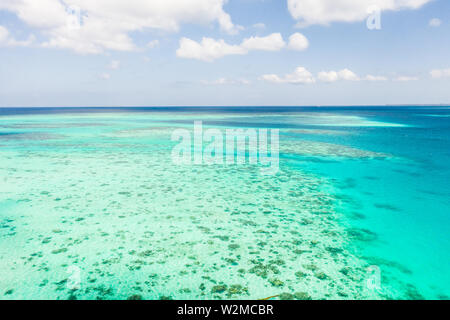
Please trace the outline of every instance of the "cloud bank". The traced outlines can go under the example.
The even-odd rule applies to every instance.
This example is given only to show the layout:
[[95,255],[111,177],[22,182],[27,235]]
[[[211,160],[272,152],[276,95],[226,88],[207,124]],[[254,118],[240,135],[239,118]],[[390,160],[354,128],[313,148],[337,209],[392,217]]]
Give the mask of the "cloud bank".
[[377,8],[381,11],[390,10],[396,10],[417,9],[432,0],[287,0],[288,8],[290,13],[293,18],[299,21],[299,26],[307,26],[316,24],[327,25],[333,22],[352,22],[361,21],[367,18],[370,14],[370,8]]
[[120,0],[67,0],[63,2],[58,0],[1,0],[0,5],[0,10],[7,10],[16,14],[18,18],[30,26],[38,29],[49,38],[42,46],[49,47],[71,49],[82,54],[96,54],[109,50],[128,51],[137,49],[128,33],[150,29],[172,32],[178,31],[181,24],[187,23],[200,24],[217,23],[223,31],[231,34],[236,33],[239,27],[234,25],[229,15],[224,11],[223,7],[227,0],[153,0],[149,1],[133,0],[124,1]]
[[244,39],[240,45],[231,45],[226,43],[223,39],[217,40],[210,38],[204,38],[199,42],[185,37],[180,40],[179,47],[176,53],[178,57],[182,58],[195,59],[210,62],[228,55],[244,55],[251,51],[259,50],[260,51],[279,51],[285,48],[302,51],[309,47],[308,39],[303,35],[299,33],[296,33],[291,36],[287,45],[280,33],[273,33],[264,37],[252,37]]
[[275,83],[305,84],[312,84],[318,82],[331,83],[339,81],[372,81],[370,82],[379,81],[385,81],[389,80],[384,76],[380,76],[368,75],[364,77],[360,77],[354,72],[346,68],[339,71],[320,71],[315,78],[313,74],[304,67],[300,66],[301,67],[297,67],[293,73],[282,76],[274,74],[270,74],[262,75],[260,79],[268,82]]

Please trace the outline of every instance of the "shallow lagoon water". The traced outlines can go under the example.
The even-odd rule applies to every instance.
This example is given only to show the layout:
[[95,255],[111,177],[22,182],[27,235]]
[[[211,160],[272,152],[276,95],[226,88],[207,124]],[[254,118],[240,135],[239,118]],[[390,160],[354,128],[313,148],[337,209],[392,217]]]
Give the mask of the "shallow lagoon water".
[[[304,109],[274,108],[150,109],[75,109],[1,110],[0,122],[0,299],[261,299],[273,296],[283,299],[446,299],[450,295],[449,220],[449,125],[447,117],[422,117],[426,114],[448,115],[448,109],[422,108],[360,108]],[[170,139],[173,130],[181,127],[191,129],[195,120],[202,120],[206,126],[217,128],[245,127],[280,128],[280,172],[274,176],[262,176],[258,165],[174,165],[170,156],[174,143]],[[380,287],[369,285],[374,267],[379,271]]]

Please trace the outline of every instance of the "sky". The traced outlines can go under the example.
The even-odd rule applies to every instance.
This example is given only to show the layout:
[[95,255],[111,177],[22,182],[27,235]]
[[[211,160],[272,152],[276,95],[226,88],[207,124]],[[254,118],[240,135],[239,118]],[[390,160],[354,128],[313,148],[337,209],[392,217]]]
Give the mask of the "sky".
[[431,104],[450,104],[450,1],[444,0],[119,0],[0,0],[0,107],[131,106],[293,106]]

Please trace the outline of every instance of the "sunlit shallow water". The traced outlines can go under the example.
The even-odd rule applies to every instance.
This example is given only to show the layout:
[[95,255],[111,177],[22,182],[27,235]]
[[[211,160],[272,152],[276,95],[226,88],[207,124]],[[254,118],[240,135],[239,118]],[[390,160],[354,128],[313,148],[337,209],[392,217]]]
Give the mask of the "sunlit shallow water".
[[[199,109],[180,108],[176,109],[19,109],[0,109],[0,299],[261,299],[273,296],[283,299],[447,299],[450,294],[450,186],[450,125],[448,108],[344,108],[312,109],[265,108]],[[214,128],[280,128],[280,172],[273,176],[261,176],[260,165],[174,165],[170,153],[175,144],[170,138],[176,128],[192,129],[195,120]]]

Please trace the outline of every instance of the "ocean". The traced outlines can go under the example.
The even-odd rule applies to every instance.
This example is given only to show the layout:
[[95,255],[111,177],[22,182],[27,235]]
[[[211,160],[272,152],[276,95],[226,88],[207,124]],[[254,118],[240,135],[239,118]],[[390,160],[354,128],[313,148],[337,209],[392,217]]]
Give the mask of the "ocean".
[[[380,107],[237,107],[91,108],[0,108],[0,299],[263,299],[269,297],[282,299],[450,299],[450,107],[385,106]],[[173,150],[177,143],[171,139],[175,130],[193,131],[195,121],[201,121],[204,128],[224,132],[228,129],[279,130],[279,171],[270,175],[261,174],[261,163],[173,163]]]

